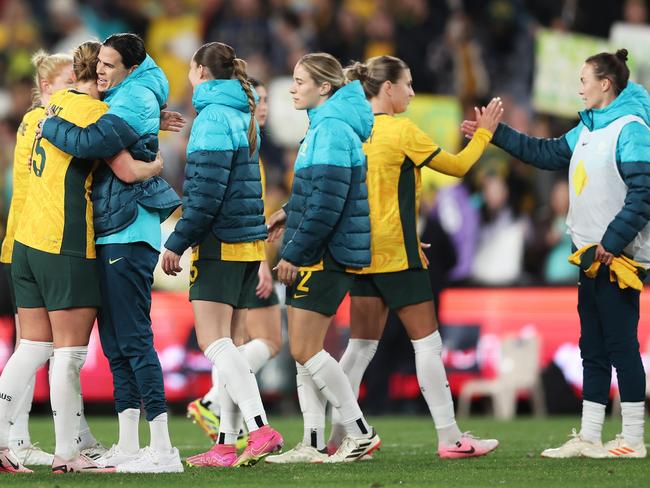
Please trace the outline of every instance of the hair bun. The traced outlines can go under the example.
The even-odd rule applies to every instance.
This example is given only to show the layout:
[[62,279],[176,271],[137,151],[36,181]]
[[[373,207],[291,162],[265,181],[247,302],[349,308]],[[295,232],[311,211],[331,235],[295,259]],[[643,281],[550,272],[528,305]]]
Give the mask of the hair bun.
[[39,50],[33,54],[31,58],[32,65],[37,68],[42,64],[44,60],[48,58],[48,53],[43,50]]
[[620,60],[625,63],[628,59],[628,50],[626,49],[620,49],[616,51],[615,56]]
[[346,78],[351,81],[358,80],[362,83],[368,79],[369,75],[369,70],[367,65],[360,62],[356,62],[344,70]]

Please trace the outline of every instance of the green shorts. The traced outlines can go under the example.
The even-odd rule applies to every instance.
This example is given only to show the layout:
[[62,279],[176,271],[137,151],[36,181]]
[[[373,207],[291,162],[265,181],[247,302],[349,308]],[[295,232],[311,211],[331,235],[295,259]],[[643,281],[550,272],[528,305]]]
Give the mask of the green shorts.
[[45,307],[48,311],[52,311],[83,307],[99,307],[101,302],[100,297],[98,271],[95,259],[89,259],[81,257],[48,253],[28,247],[16,241],[14,246],[11,269],[17,308],[36,308]]
[[236,261],[224,261],[217,259],[200,259],[192,262],[190,273],[190,286],[189,299],[215,302],[227,304],[238,310],[248,308],[256,301],[255,291],[258,280],[259,261],[246,262]]
[[13,282],[11,273],[11,263],[3,263],[3,269],[8,283],[13,311],[15,315],[17,312],[15,294],[13,286]]
[[398,309],[406,306],[433,300],[433,296],[429,274],[426,269],[408,269],[403,271],[385,273],[365,274],[356,275],[355,282],[349,294],[353,297],[380,297],[391,310]]
[[343,271],[321,270],[317,271],[299,271],[296,280],[286,291],[286,305],[320,313],[327,316],[335,315],[339,306],[354,283],[354,275]]
[[259,298],[255,293],[249,305],[248,309],[255,309],[264,308],[277,305],[279,304],[279,299],[274,289],[269,296],[265,299]]

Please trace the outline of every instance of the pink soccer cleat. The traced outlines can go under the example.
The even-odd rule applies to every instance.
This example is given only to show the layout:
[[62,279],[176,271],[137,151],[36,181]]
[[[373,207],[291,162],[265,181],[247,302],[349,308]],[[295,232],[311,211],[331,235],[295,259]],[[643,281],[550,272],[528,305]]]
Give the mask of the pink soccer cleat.
[[78,456],[68,461],[63,460],[61,457],[55,455],[52,465],[52,473],[56,474],[79,473],[90,473],[94,474],[105,473],[112,473],[116,472],[116,468],[113,466],[104,466],[84,454],[79,454]]
[[198,454],[187,458],[186,463],[192,467],[232,467],[237,459],[237,452],[235,444],[215,444],[210,450],[204,453]]
[[255,431],[249,433],[249,439],[246,447],[234,464],[235,467],[244,466],[252,466],[271,453],[281,450],[283,443],[283,439],[281,434],[268,425],[265,426]]
[[500,443],[495,439],[480,439],[473,436],[468,433],[464,433],[456,443],[452,445],[446,445],[439,442],[438,449],[438,454],[440,458],[447,459],[456,459],[483,456],[496,449]]
[[33,471],[29,469],[22,465],[17,456],[9,448],[0,449],[0,473],[33,473]]

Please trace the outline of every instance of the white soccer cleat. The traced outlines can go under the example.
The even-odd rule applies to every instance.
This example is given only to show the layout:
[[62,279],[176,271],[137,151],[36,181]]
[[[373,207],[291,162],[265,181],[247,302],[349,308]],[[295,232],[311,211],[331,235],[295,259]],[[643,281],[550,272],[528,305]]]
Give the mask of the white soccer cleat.
[[373,428],[370,436],[354,437],[349,434],[345,437],[336,452],[323,462],[325,463],[353,462],[359,460],[365,456],[370,455],[381,447],[381,440]]
[[468,432],[462,434],[459,440],[455,443],[451,445],[447,445],[443,443],[439,443],[437,452],[441,459],[459,459],[482,456],[488,454],[496,449],[499,445],[499,441],[495,439],[482,439],[475,437]]
[[575,429],[572,429],[572,433],[570,435],[570,439],[562,445],[556,448],[551,448],[544,450],[541,454],[542,457],[549,458],[569,458],[582,457],[585,450],[589,448],[593,449],[602,448],[602,443],[594,443],[584,439],[577,433]]
[[43,451],[36,442],[35,444],[23,445],[12,447],[12,450],[21,463],[26,466],[43,465],[51,466],[55,455]]
[[615,439],[606,443],[602,446],[596,446],[592,448],[588,448],[583,451],[583,456],[596,459],[611,458],[645,458],[647,455],[647,451],[644,443],[642,441],[639,445],[633,446],[627,443],[622,435],[618,434]]
[[309,463],[316,464],[325,462],[329,457],[326,452],[322,452],[313,447],[300,442],[292,449],[277,455],[272,455],[265,458],[266,463],[277,464]]
[[140,454],[140,449],[134,453],[127,453],[121,450],[117,444],[115,444],[110,448],[103,454],[96,459],[97,464],[104,466],[117,466],[134,460],[138,458]]
[[162,453],[147,446],[139,451],[139,456],[133,460],[117,466],[117,472],[124,473],[182,473],[184,470],[180,457],[178,449],[173,447],[169,453]]
[[107,452],[107,450],[99,441],[97,443],[89,447],[84,448],[80,449],[80,453],[89,458],[95,460]]

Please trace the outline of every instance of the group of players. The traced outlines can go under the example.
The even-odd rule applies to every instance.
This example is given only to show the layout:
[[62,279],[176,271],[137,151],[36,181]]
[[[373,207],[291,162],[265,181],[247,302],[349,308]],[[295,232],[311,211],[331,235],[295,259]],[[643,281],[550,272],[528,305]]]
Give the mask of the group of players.
[[[212,41],[198,49],[191,60],[188,77],[193,89],[192,103],[197,112],[188,143],[181,217],[164,246],[162,269],[171,276],[179,272],[181,254],[191,247],[190,295],[199,345],[213,364],[213,389],[203,398],[189,404],[188,411],[217,441],[209,451],[186,458],[188,467],[232,467],[253,465],[263,459],[270,463],[337,463],[367,459],[382,445],[378,434],[364,417],[357,401],[360,382],[380,339],[389,309],[395,309],[412,340],[416,359],[417,378],[435,424],[440,458],[463,458],[484,455],[496,449],[499,441],[462,434],[455,420],[453,403],[441,356],[442,347],[424,255],[417,231],[421,169],[425,166],[449,175],[463,176],[481,156],[499,125],[504,109],[498,97],[477,112],[476,121],[463,124],[472,141],[457,155],[446,153],[408,119],[394,117],[406,110],[413,95],[409,66],[396,57],[380,56],[345,68],[328,53],[305,54],[296,65],[290,90],[296,110],[306,110],[311,123],[297,154],[290,201],[265,221],[263,197],[263,168],[259,159],[260,131],[266,116],[266,89],[246,75],[246,64],[229,45]],[[157,153],[159,129],[177,131],[185,124],[181,114],[164,111],[169,86],[163,73],[146,53],[142,39],[132,34],[115,34],[102,43],[84,42],[73,54],[36,57],[39,105],[26,115],[21,125],[14,163],[14,193],[2,258],[11,268],[19,325],[17,348],[0,376],[0,471],[29,473],[28,464],[52,464],[52,472],[183,472],[183,464],[169,437],[161,367],[153,345],[150,316],[152,276],[161,246],[160,225],[182,202],[159,175],[163,162]],[[269,425],[254,374],[280,347],[279,308],[265,254],[265,243],[283,235],[277,279],[286,285],[290,351],[296,362],[298,395],[304,421],[304,439],[282,454],[283,437]],[[102,347],[111,367],[120,438],[108,451],[93,438],[84,418],[79,377],[95,317],[98,321]],[[53,456],[31,444],[27,424],[35,371],[49,359],[56,446]],[[331,319],[347,292],[351,297],[351,340],[339,362],[322,348]],[[140,449],[138,426],[142,403],[151,429],[151,445]],[[332,435],[325,441],[326,403],[332,404]]]

